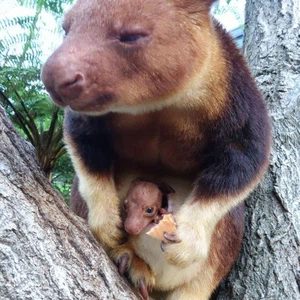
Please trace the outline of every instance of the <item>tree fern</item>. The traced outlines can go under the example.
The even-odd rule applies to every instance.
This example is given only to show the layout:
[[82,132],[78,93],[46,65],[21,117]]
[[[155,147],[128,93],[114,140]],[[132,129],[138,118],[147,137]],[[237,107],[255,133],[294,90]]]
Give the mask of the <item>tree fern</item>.
[[[61,110],[53,105],[48,96],[40,79],[40,71],[45,50],[43,47],[45,39],[44,36],[48,38],[51,33],[53,40],[58,39],[60,28],[58,20],[61,16],[66,5],[72,2],[71,0],[60,1],[40,0],[7,0],[3,6],[3,10],[0,14],[0,101],[5,107],[8,113],[22,135],[34,145],[40,165],[50,180],[52,177],[52,173],[56,165],[66,152],[62,139],[62,126],[63,114]],[[59,168],[56,168],[56,174],[53,178],[59,178]],[[53,26],[45,26],[52,20]],[[50,44],[49,52],[53,50],[53,45]],[[68,168],[64,168],[65,175]],[[70,174],[67,179],[70,181]],[[64,191],[66,187],[64,183]]]

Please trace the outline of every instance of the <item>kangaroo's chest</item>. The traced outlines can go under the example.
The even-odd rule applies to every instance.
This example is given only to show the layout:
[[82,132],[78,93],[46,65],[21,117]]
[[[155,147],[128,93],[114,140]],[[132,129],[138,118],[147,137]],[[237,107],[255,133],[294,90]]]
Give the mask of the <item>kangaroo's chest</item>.
[[152,168],[167,169],[171,171],[189,173],[196,169],[198,164],[198,155],[205,142],[204,136],[200,126],[197,120],[184,116],[173,115],[169,113],[158,112],[139,116],[126,115],[118,116],[113,123],[113,137],[114,149],[119,160],[138,165]]

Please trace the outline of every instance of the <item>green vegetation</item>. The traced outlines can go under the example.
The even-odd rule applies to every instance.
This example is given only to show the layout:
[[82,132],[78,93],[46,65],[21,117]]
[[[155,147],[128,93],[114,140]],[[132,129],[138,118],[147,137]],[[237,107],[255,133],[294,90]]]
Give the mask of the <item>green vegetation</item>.
[[[41,35],[46,32],[55,36],[59,31],[58,27],[53,26],[50,31],[45,31],[45,19],[56,20],[62,16],[66,4],[71,4],[72,0],[59,1],[43,0],[33,1],[19,0],[10,2],[10,7],[6,8],[8,13],[0,16],[0,101],[22,136],[34,145],[39,163],[45,174],[57,189],[68,199],[69,192],[73,175],[73,171],[62,140],[62,130],[63,114],[62,110],[54,106],[46,92],[40,79],[43,51],[42,46],[47,37]],[[19,10],[22,5],[23,11]]]

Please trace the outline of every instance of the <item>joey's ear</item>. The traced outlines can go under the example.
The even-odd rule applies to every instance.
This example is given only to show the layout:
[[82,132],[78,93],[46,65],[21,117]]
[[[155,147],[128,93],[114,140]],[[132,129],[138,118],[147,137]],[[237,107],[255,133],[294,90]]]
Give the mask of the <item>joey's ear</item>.
[[137,183],[143,181],[145,181],[141,178],[139,177],[135,179],[132,181],[132,184]]
[[175,190],[167,184],[165,183],[158,183],[157,185],[159,189],[162,193],[162,194],[167,195],[173,193],[175,193]]

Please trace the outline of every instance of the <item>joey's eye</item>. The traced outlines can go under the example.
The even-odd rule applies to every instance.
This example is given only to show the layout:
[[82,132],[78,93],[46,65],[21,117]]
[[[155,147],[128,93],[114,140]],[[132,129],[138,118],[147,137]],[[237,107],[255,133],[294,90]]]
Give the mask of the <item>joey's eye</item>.
[[153,207],[148,207],[146,210],[146,215],[151,216],[155,214],[155,208]]
[[120,42],[125,43],[133,43],[146,36],[145,34],[136,34],[124,33],[122,34],[121,34],[119,38]]
[[123,206],[122,206],[125,211],[126,211],[127,207],[127,204],[125,203],[123,203]]

